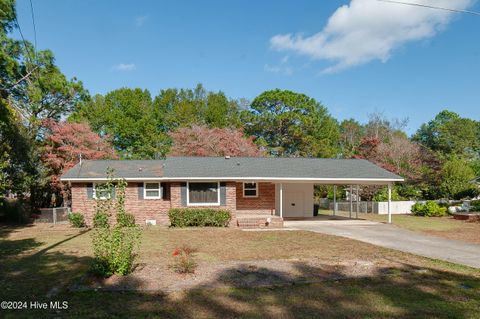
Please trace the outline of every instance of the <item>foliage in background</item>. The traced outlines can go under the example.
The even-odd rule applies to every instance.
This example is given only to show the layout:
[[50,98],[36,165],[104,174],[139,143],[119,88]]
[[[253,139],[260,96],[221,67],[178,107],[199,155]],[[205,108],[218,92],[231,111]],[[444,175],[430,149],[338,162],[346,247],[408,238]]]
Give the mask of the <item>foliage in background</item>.
[[68,189],[66,184],[60,181],[60,176],[79,162],[80,155],[84,159],[113,159],[117,158],[108,136],[101,137],[90,129],[89,125],[84,123],[56,122],[50,119],[45,125],[48,130],[45,134],[42,158],[47,167],[50,169],[50,183],[52,191],[56,190],[56,194],[65,198],[69,195],[65,194]]
[[179,156],[237,156],[260,157],[264,154],[253,141],[252,137],[249,138],[245,137],[241,129],[227,128],[209,128],[205,126],[196,126],[180,128],[170,134],[173,144],[168,155]]
[[68,219],[71,225],[72,226],[76,228],[80,228],[85,226],[85,222],[83,214],[81,213],[80,213],[73,212],[68,215]]
[[432,217],[439,217],[447,215],[447,207],[443,207],[434,201],[428,201],[424,203],[418,203],[420,202],[413,204],[411,210],[413,215],[419,216]]
[[445,110],[437,114],[434,119],[427,123],[422,125],[413,137],[413,139],[433,150],[443,155],[453,155],[470,159],[479,159],[480,155],[480,122],[470,119],[460,117],[457,113]]
[[[373,200],[376,201],[387,201],[388,199],[388,189],[387,187],[383,187],[373,196]],[[401,196],[400,196],[398,192],[396,187],[392,187],[391,194],[391,200],[395,201],[399,201],[404,200],[406,199]]]
[[69,120],[74,121],[87,121],[95,132],[103,136],[111,136],[115,148],[123,159],[136,159],[161,158],[165,153],[168,146],[167,137],[162,127],[162,123],[156,121],[154,114],[154,108],[151,96],[148,90],[122,88],[110,92],[104,96],[98,95],[86,102],[81,104]]
[[441,179],[440,188],[441,194],[445,197],[456,199],[461,199],[467,197],[474,197],[478,195],[478,188],[471,182],[475,177],[474,171],[468,164],[466,160],[456,157],[451,157],[444,165],[441,172]]
[[41,148],[43,143],[44,121],[50,119],[57,121],[74,110],[77,104],[88,96],[81,83],[74,78],[69,80],[65,76],[55,64],[55,60],[52,52],[48,50],[36,51],[33,45],[27,41],[18,40],[11,37],[11,33],[18,28],[16,20],[15,1],[11,0],[0,0],[0,141],[0,166],[2,178],[9,181],[5,187],[7,191],[20,197],[29,198],[33,208],[50,205],[51,194],[48,171],[41,159]]
[[333,157],[337,155],[338,149],[339,130],[336,120],[329,114],[327,109],[314,99],[303,94],[285,90],[276,89],[264,92],[255,98],[251,104],[249,109],[242,112],[242,120],[245,126],[246,133],[255,137],[258,145],[265,147],[270,155],[282,157],[294,156],[311,157]]
[[[124,180],[118,180],[114,179],[114,172],[110,170],[107,172],[108,180],[103,187],[102,192],[110,192],[115,189],[115,198],[106,195],[105,199],[95,198],[96,203],[95,216],[97,216],[97,222],[94,226],[92,234],[92,243],[94,255],[94,262],[92,266],[92,272],[103,277],[108,277],[114,274],[121,275],[126,275],[132,271],[134,260],[136,255],[134,251],[138,248],[141,235],[141,231],[140,227],[136,225],[134,217],[125,211],[125,190],[128,183]],[[116,223],[111,225],[109,218],[111,214],[116,214]]]
[[169,219],[172,227],[189,227],[194,226],[203,227],[207,226],[220,227],[227,227],[231,219],[231,212],[227,210],[223,209],[205,208],[171,208],[168,213]]

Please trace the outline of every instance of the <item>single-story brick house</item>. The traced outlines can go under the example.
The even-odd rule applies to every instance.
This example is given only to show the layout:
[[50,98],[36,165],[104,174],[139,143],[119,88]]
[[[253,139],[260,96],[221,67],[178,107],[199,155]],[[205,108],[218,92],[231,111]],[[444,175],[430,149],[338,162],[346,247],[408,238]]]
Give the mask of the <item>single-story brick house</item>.
[[95,186],[106,181],[108,168],[114,169],[115,178],[125,179],[128,183],[126,194],[126,209],[135,216],[138,223],[169,224],[168,209],[176,207],[213,207],[229,209],[232,213],[232,225],[265,224],[275,226],[282,226],[284,217],[309,217],[313,215],[313,189],[315,184],[351,185],[368,184],[389,185],[404,179],[365,160],[355,159],[285,158],[227,157],[168,157],[163,160],[84,160],[64,174],[61,179],[70,183],[72,192],[71,211],[83,213],[88,224],[92,222],[96,195]]

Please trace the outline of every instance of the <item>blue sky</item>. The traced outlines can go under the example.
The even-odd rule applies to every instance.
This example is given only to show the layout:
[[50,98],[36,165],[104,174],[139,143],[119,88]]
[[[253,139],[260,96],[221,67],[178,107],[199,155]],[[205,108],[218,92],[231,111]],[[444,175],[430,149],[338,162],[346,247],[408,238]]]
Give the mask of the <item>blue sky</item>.
[[[388,117],[409,118],[408,132],[413,133],[420,124],[429,120],[442,109],[447,108],[468,117],[480,120],[480,16],[448,12],[381,2],[374,0],[330,1],[116,1],[33,0],[39,49],[50,48],[55,54],[57,63],[68,77],[76,76],[92,94],[103,93],[122,87],[148,88],[154,96],[161,88],[191,88],[201,81],[208,90],[222,90],[230,97],[251,99],[265,90],[279,88],[305,93],[323,103],[338,120],[353,117],[364,123],[371,112],[382,111]],[[19,21],[26,38],[34,42],[29,0],[17,0]],[[479,3],[472,0],[420,0],[416,2],[435,4],[453,8],[480,11]]]

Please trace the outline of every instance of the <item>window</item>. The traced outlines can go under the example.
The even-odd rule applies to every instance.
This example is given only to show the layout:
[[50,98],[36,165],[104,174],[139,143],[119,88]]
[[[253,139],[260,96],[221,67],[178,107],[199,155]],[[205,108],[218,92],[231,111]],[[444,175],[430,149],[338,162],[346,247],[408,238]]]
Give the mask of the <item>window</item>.
[[258,197],[258,184],[255,182],[245,182],[243,185],[243,196],[246,197]]
[[188,200],[187,205],[220,205],[219,190],[219,182],[189,182],[188,185],[188,194],[187,198]]
[[144,185],[144,199],[160,199],[162,194],[161,185],[159,182],[145,182]]
[[106,185],[107,184],[94,184],[93,187],[93,198],[95,199],[106,200],[112,198],[112,195],[114,191],[114,189],[112,189],[109,191]]

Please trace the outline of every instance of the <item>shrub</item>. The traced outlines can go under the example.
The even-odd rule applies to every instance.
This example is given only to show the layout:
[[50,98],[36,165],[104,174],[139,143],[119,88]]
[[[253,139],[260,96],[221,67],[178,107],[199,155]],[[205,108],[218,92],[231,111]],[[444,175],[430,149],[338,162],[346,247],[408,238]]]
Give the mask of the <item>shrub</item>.
[[197,264],[194,259],[194,255],[197,251],[196,249],[188,246],[182,246],[181,248],[177,248],[173,251],[172,255],[174,258],[174,263],[172,267],[175,271],[175,272],[183,274],[188,273],[194,273],[196,268],[197,268]]
[[98,211],[94,214],[93,221],[93,227],[96,228],[107,228],[109,225],[109,214],[105,213],[107,212],[102,212]]
[[79,213],[72,213],[68,215],[68,219],[71,225],[72,226],[76,228],[80,228],[85,226],[85,222],[83,214]]
[[134,215],[129,213],[120,213],[118,214],[117,215],[117,222],[120,226],[125,227],[132,227],[136,225]]
[[[108,277],[114,274],[121,275],[126,275],[132,271],[135,254],[135,250],[139,245],[141,234],[141,229],[136,225],[134,216],[125,212],[125,189],[128,183],[124,180],[116,181],[112,178],[113,172],[107,171],[109,178],[107,185],[117,188],[117,200],[115,205],[110,198],[105,200],[96,200],[94,222],[94,229],[92,233],[92,243],[94,255],[94,260],[91,270],[96,274],[104,277]],[[109,225],[110,217],[113,213],[116,213],[116,224],[113,226]]]
[[419,216],[432,217],[436,217],[445,216],[447,213],[447,207],[443,207],[434,201],[428,201],[425,203],[416,203],[412,206],[411,210],[414,215]]
[[93,231],[92,240],[95,259],[91,270],[96,274],[103,277],[108,277],[114,274],[121,275],[125,275],[131,272],[135,255],[134,251],[138,247],[141,231],[138,226],[126,227],[118,225],[112,228],[106,227],[95,228]]
[[172,226],[177,227],[199,226],[203,227],[203,226],[226,227],[231,219],[231,215],[230,211],[222,209],[204,208],[173,208],[169,210],[168,214]]
[[480,212],[480,200],[474,200],[470,202],[470,207],[471,205],[470,211],[476,212]]

